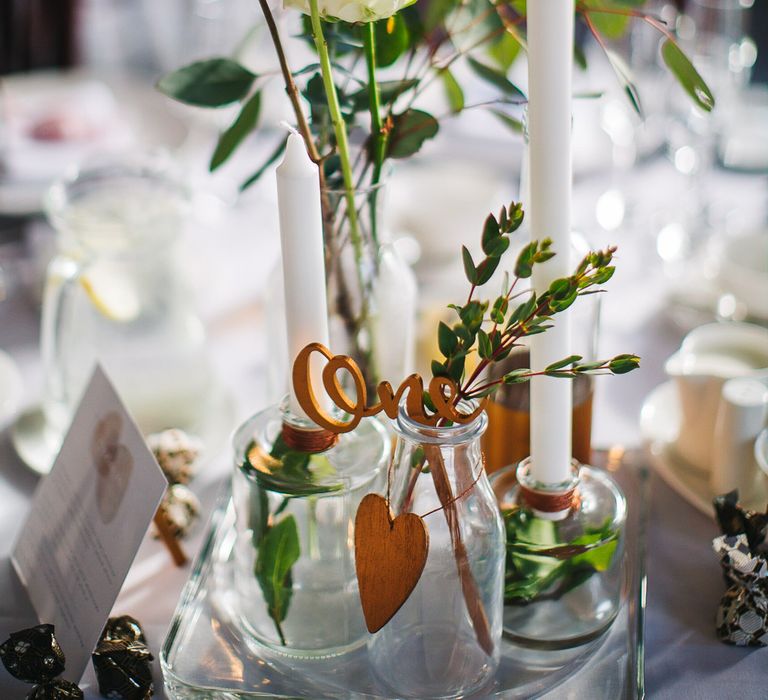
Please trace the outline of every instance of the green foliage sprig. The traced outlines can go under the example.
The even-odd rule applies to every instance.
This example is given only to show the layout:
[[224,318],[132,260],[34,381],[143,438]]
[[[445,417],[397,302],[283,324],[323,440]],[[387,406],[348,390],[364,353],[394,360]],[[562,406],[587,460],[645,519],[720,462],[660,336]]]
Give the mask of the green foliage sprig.
[[[499,295],[492,300],[475,298],[478,288],[491,280],[510,246],[510,237],[522,224],[524,214],[521,205],[514,202],[500,210],[498,217],[490,214],[484,223],[481,239],[481,245],[485,258],[476,264],[466,246],[461,249],[466,278],[471,286],[467,299],[463,304],[449,304],[458,317],[453,326],[441,321],[438,327],[438,344],[443,360],[433,360],[431,368],[433,375],[452,379],[460,387],[454,402],[490,396],[503,385],[521,383],[539,375],[568,379],[581,375],[624,374],[639,367],[640,358],[632,354],[622,354],[606,360],[584,362],[582,356],[572,355],[535,372],[528,368],[516,369],[493,381],[485,381],[482,377],[490,366],[507,358],[514,348],[522,345],[521,339],[544,332],[552,327],[552,318],[569,307],[580,297],[604,291],[599,288],[610,280],[616,270],[612,264],[616,247],[589,252],[578,265],[572,275],[554,280],[544,292],[538,294],[532,289],[516,290],[519,282],[532,276],[534,267],[551,259],[555,254],[551,240],[532,241],[523,247],[516,258],[512,280],[505,272]],[[466,358],[476,352],[480,360],[470,375],[466,377]]]

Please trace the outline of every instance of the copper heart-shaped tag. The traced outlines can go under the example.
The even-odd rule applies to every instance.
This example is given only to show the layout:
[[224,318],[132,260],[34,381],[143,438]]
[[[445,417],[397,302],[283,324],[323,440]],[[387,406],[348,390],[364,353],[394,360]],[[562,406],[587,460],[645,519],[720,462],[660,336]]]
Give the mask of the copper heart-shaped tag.
[[356,514],[355,523],[355,563],[361,601],[367,628],[372,633],[381,629],[397,612],[406,601],[419,581],[427,559],[429,538],[427,528],[421,517],[412,513],[402,514],[392,519],[387,500],[376,494],[368,494],[362,500]]

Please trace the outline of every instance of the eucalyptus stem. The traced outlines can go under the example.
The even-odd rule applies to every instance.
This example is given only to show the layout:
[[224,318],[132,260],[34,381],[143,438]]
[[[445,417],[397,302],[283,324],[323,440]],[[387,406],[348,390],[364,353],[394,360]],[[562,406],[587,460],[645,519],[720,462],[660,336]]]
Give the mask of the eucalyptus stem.
[[334,81],[331,62],[319,12],[318,0],[310,0],[311,21],[313,36],[320,63],[321,72],[328,103],[329,112],[334,130],[345,188],[345,197],[347,204],[347,216],[350,227],[350,237],[352,241],[361,296],[361,315],[363,320],[367,315],[367,302],[362,268],[363,258],[362,241],[359,230],[354,194],[354,185],[346,127],[342,114]]
[[376,58],[375,29],[374,22],[369,22],[364,25],[365,29],[363,38],[369,85],[369,106],[371,118],[371,129],[373,164],[373,184],[378,183],[385,155],[387,137],[381,115],[380,91],[376,76]]
[[378,191],[376,186],[379,184],[387,145],[387,136],[381,114],[380,91],[376,76],[376,59],[375,26],[374,22],[369,22],[364,25],[363,39],[368,78],[369,106],[371,118],[371,151],[373,164],[372,181],[373,189],[371,193],[371,231],[374,244],[378,243],[377,218],[377,203]]

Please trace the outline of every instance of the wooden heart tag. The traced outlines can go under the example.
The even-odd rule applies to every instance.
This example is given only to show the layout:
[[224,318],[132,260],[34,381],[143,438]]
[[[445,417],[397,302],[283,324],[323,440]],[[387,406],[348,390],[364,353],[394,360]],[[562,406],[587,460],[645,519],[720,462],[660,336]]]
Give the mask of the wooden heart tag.
[[412,513],[402,514],[392,519],[387,501],[378,494],[368,494],[362,500],[355,516],[355,563],[361,601],[367,628],[371,633],[377,632],[393,617],[406,601],[419,581],[427,559],[429,538],[426,525],[420,516]]

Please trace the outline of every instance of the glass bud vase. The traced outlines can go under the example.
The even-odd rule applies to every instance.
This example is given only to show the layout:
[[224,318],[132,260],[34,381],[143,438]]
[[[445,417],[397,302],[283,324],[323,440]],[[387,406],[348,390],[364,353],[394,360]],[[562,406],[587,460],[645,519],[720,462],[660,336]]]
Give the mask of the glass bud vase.
[[[386,177],[379,185],[353,190],[356,212],[354,228],[348,214],[347,191],[335,189],[323,189],[322,201],[325,214],[324,231],[331,348],[335,353],[350,355],[362,370],[370,396],[375,396],[375,386],[381,380],[388,380],[395,387],[414,370],[417,302],[418,298],[414,273],[389,239],[383,222],[386,205]],[[268,336],[278,343],[286,336],[282,272],[282,266],[277,264],[270,275],[268,289],[275,290],[266,305],[266,325],[269,330]],[[270,395],[277,401],[287,390],[286,379],[290,374],[287,358],[274,356],[269,363],[269,379]]]
[[391,445],[384,425],[376,419],[364,419],[354,431],[341,435],[336,443],[322,452],[310,453],[289,448],[283,436],[284,421],[297,430],[318,430],[315,425],[290,414],[285,401],[281,407],[273,406],[247,420],[234,434],[235,468],[233,478],[233,495],[236,513],[235,580],[238,622],[250,639],[269,651],[296,658],[316,658],[344,653],[362,645],[368,636],[360,604],[354,561],[353,527],[358,504],[367,493],[382,492]]
[[[491,480],[498,494],[507,532],[507,559],[505,579],[504,635],[518,644],[529,648],[558,649],[574,647],[597,638],[609,628],[620,609],[624,565],[623,558],[626,499],[608,472],[573,461],[571,480],[555,487],[537,483],[530,474],[530,462],[527,458],[517,468],[517,484],[509,490],[502,487],[503,472],[495,474]],[[537,502],[553,493],[571,506],[556,514],[536,510]]]
[[484,469],[480,438],[488,425],[485,412],[468,424],[437,428],[424,426],[411,419],[401,407],[395,426],[397,439],[390,479],[390,503],[393,516],[408,512],[423,516],[429,533],[428,555],[422,575],[409,598],[389,622],[368,641],[370,661],[380,682],[397,697],[426,699],[462,697],[484,686],[493,677],[499,662],[502,627],[505,538],[501,516]]

